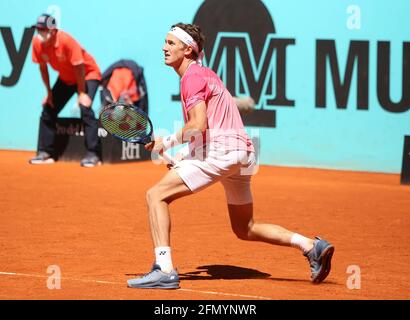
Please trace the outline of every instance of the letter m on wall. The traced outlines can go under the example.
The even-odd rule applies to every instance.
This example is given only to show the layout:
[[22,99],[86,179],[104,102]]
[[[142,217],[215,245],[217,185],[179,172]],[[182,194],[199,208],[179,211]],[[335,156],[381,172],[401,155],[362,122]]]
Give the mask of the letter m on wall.
[[230,92],[236,96],[251,96],[256,102],[258,109],[262,109],[267,106],[281,105],[282,106],[294,106],[294,101],[286,98],[286,47],[295,43],[294,39],[277,39],[268,34],[260,57],[255,56],[250,37],[248,33],[239,33],[219,32],[214,46],[210,54],[208,67],[214,70],[221,78]]
[[351,41],[350,43],[344,76],[342,80],[340,73],[338,60],[334,40],[317,40],[316,47],[316,107],[322,108],[326,108],[327,78],[327,61],[329,61],[332,80],[337,108],[346,109],[353,76],[354,67],[356,64],[357,76],[357,109],[368,110],[369,80],[369,41]]

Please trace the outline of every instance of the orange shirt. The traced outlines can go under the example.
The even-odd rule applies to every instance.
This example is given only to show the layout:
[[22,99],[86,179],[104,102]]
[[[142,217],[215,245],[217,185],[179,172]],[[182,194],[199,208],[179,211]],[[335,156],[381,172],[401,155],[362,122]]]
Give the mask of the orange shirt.
[[40,40],[37,36],[34,36],[32,44],[32,60],[36,63],[49,63],[53,69],[59,73],[59,77],[68,85],[73,85],[77,83],[73,66],[84,64],[85,66],[85,80],[101,80],[101,72],[93,57],[85,51],[77,41],[70,35],[59,29],[56,36],[57,37],[55,45],[48,48],[43,46]]
[[137,86],[136,81],[131,70],[127,68],[116,68],[113,72],[107,86],[115,102],[121,97],[125,99],[130,98],[134,102],[139,100],[139,95],[137,91]]

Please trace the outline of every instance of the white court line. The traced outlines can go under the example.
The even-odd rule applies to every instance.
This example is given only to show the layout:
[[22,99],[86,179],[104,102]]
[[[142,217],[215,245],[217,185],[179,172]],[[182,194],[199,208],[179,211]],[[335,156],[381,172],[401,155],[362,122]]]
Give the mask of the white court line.
[[264,300],[271,300],[271,298],[260,296],[247,295],[237,294],[225,293],[221,292],[205,291],[189,289],[180,288],[182,289],[178,289],[178,291],[185,291],[189,292],[200,293],[216,295],[232,296],[237,297],[250,298]]
[[[216,295],[228,296],[246,298],[265,300],[272,300],[268,297],[248,295],[229,293],[210,291],[206,291],[190,289],[180,288],[175,291],[181,291],[197,293]],[[79,281],[79,282],[94,283],[108,284],[123,285],[124,287],[125,283],[123,282],[117,282],[98,280],[73,278],[65,277],[60,280]],[[41,275],[29,274],[10,272],[0,272],[0,275],[21,276],[28,277],[47,278],[50,276]]]

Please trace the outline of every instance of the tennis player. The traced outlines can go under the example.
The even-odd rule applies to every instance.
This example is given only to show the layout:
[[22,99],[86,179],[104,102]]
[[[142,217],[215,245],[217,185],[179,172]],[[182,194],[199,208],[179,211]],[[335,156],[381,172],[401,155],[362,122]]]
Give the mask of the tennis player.
[[180,77],[181,97],[185,125],[179,132],[163,137],[157,137],[153,143],[146,145],[147,150],[160,153],[176,145],[189,142],[189,153],[180,161],[155,185],[146,193],[151,234],[155,250],[155,262],[151,271],[140,278],[128,280],[128,286],[134,288],[151,288],[174,289],[179,288],[179,275],[172,262],[170,243],[170,222],[169,205],[172,201],[199,191],[217,182],[221,182],[224,186],[232,229],[239,239],[265,242],[276,245],[291,246],[300,249],[310,263],[312,283],[320,283],[325,279],[330,271],[334,246],[319,237],[312,239],[285,229],[277,225],[258,223],[253,221],[253,203],[250,184],[253,170],[255,166],[255,156],[253,144],[246,133],[237,107],[233,98],[217,75],[210,69],[202,66],[203,48],[204,38],[199,27],[195,25],[178,23],[172,27],[166,37],[164,46],[165,64],[173,68]]

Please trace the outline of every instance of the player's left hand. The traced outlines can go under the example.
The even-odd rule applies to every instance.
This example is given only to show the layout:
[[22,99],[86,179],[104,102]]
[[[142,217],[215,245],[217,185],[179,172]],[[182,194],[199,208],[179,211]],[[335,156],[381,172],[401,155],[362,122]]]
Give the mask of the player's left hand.
[[162,154],[164,151],[163,138],[161,137],[156,137],[154,143],[154,147],[153,145],[152,152],[155,153]]
[[78,104],[85,107],[91,107],[92,103],[92,101],[90,97],[85,93],[83,92],[79,94],[78,99]]
[[163,142],[162,141],[162,137],[155,137],[155,140],[151,142],[148,143],[144,146],[146,150],[156,153],[162,154],[164,150]]

